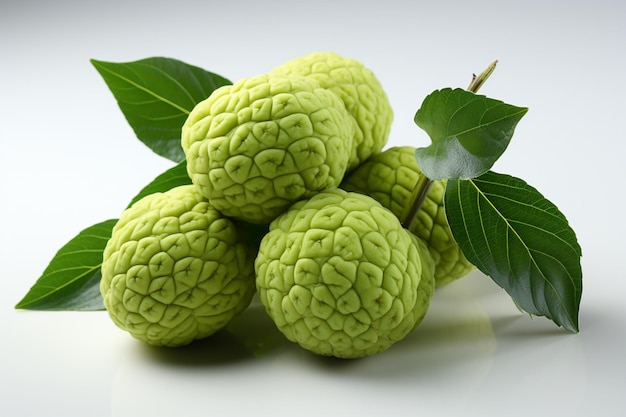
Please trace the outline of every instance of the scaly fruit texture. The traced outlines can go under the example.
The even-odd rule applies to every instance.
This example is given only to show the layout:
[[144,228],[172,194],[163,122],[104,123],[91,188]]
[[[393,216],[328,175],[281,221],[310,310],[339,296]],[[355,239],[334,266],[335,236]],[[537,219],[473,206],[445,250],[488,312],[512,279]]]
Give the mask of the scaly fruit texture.
[[195,106],[182,128],[181,143],[186,156],[188,172],[192,181],[212,204],[227,216],[252,223],[267,224],[297,200],[311,196],[315,192],[339,185],[347,169],[354,128],[343,102],[333,93],[320,87],[319,83],[310,77],[269,75],[265,74],[239,80],[235,84],[218,88],[206,99]]
[[344,57],[336,53],[322,51],[308,54],[291,60],[272,70],[272,73],[291,75],[301,75],[311,77],[317,80],[321,86],[333,92],[342,99],[356,126],[354,133],[354,141],[349,163],[348,170],[351,170],[366,160],[372,155],[379,153],[387,142],[394,116],[389,100],[380,82],[371,70],[367,69],[359,60]]
[[435,262],[425,242],[412,233],[408,233],[416,247],[417,247],[421,262],[422,270],[420,282],[418,288],[418,295],[415,308],[414,307],[415,319],[414,329],[418,327],[425,317],[429,307],[431,298],[435,290],[436,285],[435,274]]
[[336,188],[320,192],[308,200],[299,201],[270,224],[270,232],[262,239],[255,263],[257,292],[268,314],[287,339],[316,354],[341,358],[357,358],[382,352],[404,337],[415,328],[427,310],[434,278],[425,276],[419,248],[409,233],[392,213],[370,197]]
[[155,346],[181,346],[209,336],[228,324],[231,319],[248,306],[255,291],[253,266],[255,253],[247,247],[233,222],[220,213],[190,184],[144,197],[124,212],[116,224],[103,253],[102,274],[100,289],[106,309],[116,325],[136,338]]
[[[373,156],[345,177],[341,187],[349,191],[359,192],[371,196],[393,212],[398,218],[402,219],[418,180],[423,174],[419,168],[414,156],[415,148],[410,146],[390,147],[383,152]],[[465,257],[453,237],[445,215],[443,200],[445,181],[435,181],[432,185],[414,223],[410,231],[425,242],[435,262],[435,272],[436,286],[441,287],[464,276],[475,267]]]

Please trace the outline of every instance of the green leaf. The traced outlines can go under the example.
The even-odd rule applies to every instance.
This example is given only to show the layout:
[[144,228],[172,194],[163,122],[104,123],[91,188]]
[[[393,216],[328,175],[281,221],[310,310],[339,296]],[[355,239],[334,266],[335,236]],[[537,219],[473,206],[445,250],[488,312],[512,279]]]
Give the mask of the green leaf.
[[[45,310],[100,310],[104,309],[99,290],[99,284],[101,277],[100,268],[102,261],[102,254],[117,219],[112,219],[94,225],[82,231],[57,252],[42,275],[15,308],[20,309]],[[186,171],[186,163],[184,160],[178,164],[162,173],[142,189],[132,200],[129,206],[143,197],[156,192],[164,192],[177,186],[191,183]]]
[[185,158],[180,143],[180,130],[188,115],[197,103],[205,99],[216,89],[221,86],[231,84],[230,81],[218,75],[174,59],[162,57],[153,57],[132,62],[120,63],[107,62],[91,59],[91,62],[103,78],[116,99],[120,108],[139,139],[157,154],[176,162]]
[[99,289],[100,276],[100,266],[102,262],[102,253],[111,234],[112,229],[117,220],[110,219],[87,228],[83,230],[66,244],[58,251],[40,277],[25,296],[14,308],[19,309],[44,310],[100,310],[104,309]]
[[178,186],[192,184],[191,180],[188,175],[186,167],[186,160],[183,160],[175,166],[167,170],[158,176],[150,183],[143,188],[131,201],[128,206],[129,207],[142,198],[148,195],[158,192],[164,192]]
[[432,142],[428,147],[418,148],[415,153],[418,164],[427,177],[433,180],[452,178],[468,179],[476,177],[488,171],[507,148],[517,124],[528,109],[507,104],[503,102],[460,89],[446,89],[435,91],[425,98],[420,108],[416,113],[414,120],[417,125],[428,133]]
[[578,332],[578,314],[582,291],[582,273],[580,259],[582,252],[574,232],[563,214],[534,188],[518,178],[489,171],[478,178],[466,180],[448,180],[444,198],[446,214],[452,233],[468,260],[508,292],[518,306],[530,314],[544,316],[572,332]]

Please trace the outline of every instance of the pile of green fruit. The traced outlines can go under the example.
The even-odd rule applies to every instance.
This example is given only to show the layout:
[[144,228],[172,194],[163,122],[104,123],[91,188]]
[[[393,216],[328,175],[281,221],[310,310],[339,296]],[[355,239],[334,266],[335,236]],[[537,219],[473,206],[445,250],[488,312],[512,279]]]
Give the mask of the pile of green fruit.
[[[114,323],[138,339],[157,346],[181,346],[209,336],[223,328],[249,305],[255,292],[276,326],[287,339],[316,354],[350,359],[381,353],[416,329],[427,312],[434,289],[465,276],[473,268],[451,235],[443,207],[445,180],[434,181],[410,229],[405,227],[413,192],[422,175],[410,146],[385,148],[394,115],[387,96],[374,74],[359,61],[328,52],[316,52],[290,61],[265,74],[249,77],[216,89],[190,112],[182,129],[181,143],[192,184],[145,196],[124,211],[114,227],[103,254],[100,289],[105,306]],[[249,235],[250,224],[267,228],[260,242]]]
[[474,78],[466,89],[443,88],[427,95],[413,120],[432,139],[429,147],[387,146],[394,115],[391,104],[377,77],[360,62],[331,52],[315,52],[289,61],[267,72],[233,81],[178,60],[157,57],[122,64],[91,60],[108,85],[137,137],[156,153],[177,163],[137,193],[120,217],[106,220],[83,230],[59,250],[41,276],[15,308],[46,310],[106,310],[116,325],[150,345],[176,347],[213,335],[246,310],[256,295],[278,330],[289,340],[318,355],[353,359],[383,352],[419,327],[428,311],[435,290],[461,278],[475,268],[491,278],[510,295],[521,311],[546,317],[569,331],[578,332],[578,316],[582,290],[581,249],[573,230],[557,207],[522,179],[490,170],[508,146],[518,121],[529,110],[475,93],[495,69],[496,61]]

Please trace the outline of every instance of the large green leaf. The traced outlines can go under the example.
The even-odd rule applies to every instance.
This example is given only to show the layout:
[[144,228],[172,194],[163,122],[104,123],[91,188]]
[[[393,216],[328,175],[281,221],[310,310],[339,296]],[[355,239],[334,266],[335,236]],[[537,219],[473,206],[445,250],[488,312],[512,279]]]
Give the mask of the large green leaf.
[[508,292],[518,306],[530,314],[545,316],[561,326],[573,332],[578,332],[578,314],[582,291],[582,274],[580,260],[582,253],[574,232],[563,214],[534,188],[518,178],[489,171],[480,177],[467,180],[448,180],[444,200],[447,218],[454,237],[468,260]]
[[[104,306],[99,291],[99,284],[101,277],[100,270],[103,252],[117,219],[111,219],[94,225],[83,230],[60,249],[53,258],[43,273],[26,295],[16,306],[17,309],[47,310],[103,310]],[[131,201],[129,206],[144,196],[157,192],[163,192],[180,185],[190,184],[191,182],[186,172],[186,165],[184,160],[158,176],[141,190]]]
[[132,62],[120,63],[108,62],[91,59],[92,63],[103,78],[116,99],[125,117],[139,139],[157,154],[179,163],[184,157],[180,142],[181,129],[188,115],[197,103],[208,97],[214,89],[232,82],[218,75],[174,59],[162,57],[153,57]]
[[515,106],[461,89],[446,88],[432,93],[426,97],[414,118],[416,124],[427,132],[433,142],[428,147],[418,148],[415,153],[418,164],[427,177],[433,180],[452,178],[464,179],[477,177],[489,170],[506,149],[514,132],[515,127],[528,109]]
[[102,253],[111,234],[112,228],[118,220],[110,219],[87,228],[83,230],[60,249],[39,278],[24,297],[14,308],[21,309],[44,310],[100,310],[104,308],[99,289],[100,276],[100,266],[102,262]]

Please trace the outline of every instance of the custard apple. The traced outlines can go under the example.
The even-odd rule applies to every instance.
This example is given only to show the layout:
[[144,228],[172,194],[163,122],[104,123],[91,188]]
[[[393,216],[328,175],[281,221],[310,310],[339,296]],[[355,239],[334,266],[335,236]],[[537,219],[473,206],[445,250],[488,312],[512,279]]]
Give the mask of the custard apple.
[[334,52],[314,52],[309,54],[293,59],[272,70],[272,73],[302,75],[311,77],[319,81],[322,87],[330,90],[342,99],[356,126],[354,133],[354,141],[349,163],[348,171],[353,169],[372,155],[380,152],[387,142],[394,116],[388,97],[377,77],[358,60],[344,57]]
[[191,185],[183,185],[165,192],[148,195],[125,210],[114,227],[103,253],[102,274],[100,289],[106,309],[116,325],[138,339],[151,345],[175,347],[188,344],[195,340],[207,337],[227,325],[232,318],[246,308],[255,292],[254,263],[255,252],[249,248],[233,222],[218,211]]
[[[415,148],[408,146],[387,148],[384,152],[373,156],[346,177],[341,186],[345,190],[363,193],[372,197],[389,209],[399,218],[403,218],[413,191],[422,173],[418,166],[414,156]],[[435,280],[438,288],[464,276],[475,267],[466,258],[453,237],[445,215],[443,200],[446,180],[433,183],[410,231],[425,241],[435,262]]]
[[291,341],[316,354],[341,358],[357,358],[385,351],[412,331],[425,314],[430,297],[433,277],[425,276],[420,251],[415,241],[394,215],[370,197],[337,189],[329,189],[296,203],[272,222],[268,232],[262,240],[255,263],[256,283],[259,299],[279,330]]
[[192,181],[211,204],[227,216],[252,223],[267,224],[297,200],[309,197],[315,192],[339,185],[347,169],[354,128],[344,104],[335,94],[322,88],[313,78],[301,76],[283,76],[263,74],[239,80],[235,84],[218,88],[206,99],[195,106],[182,128],[181,143],[187,159],[187,170]]

